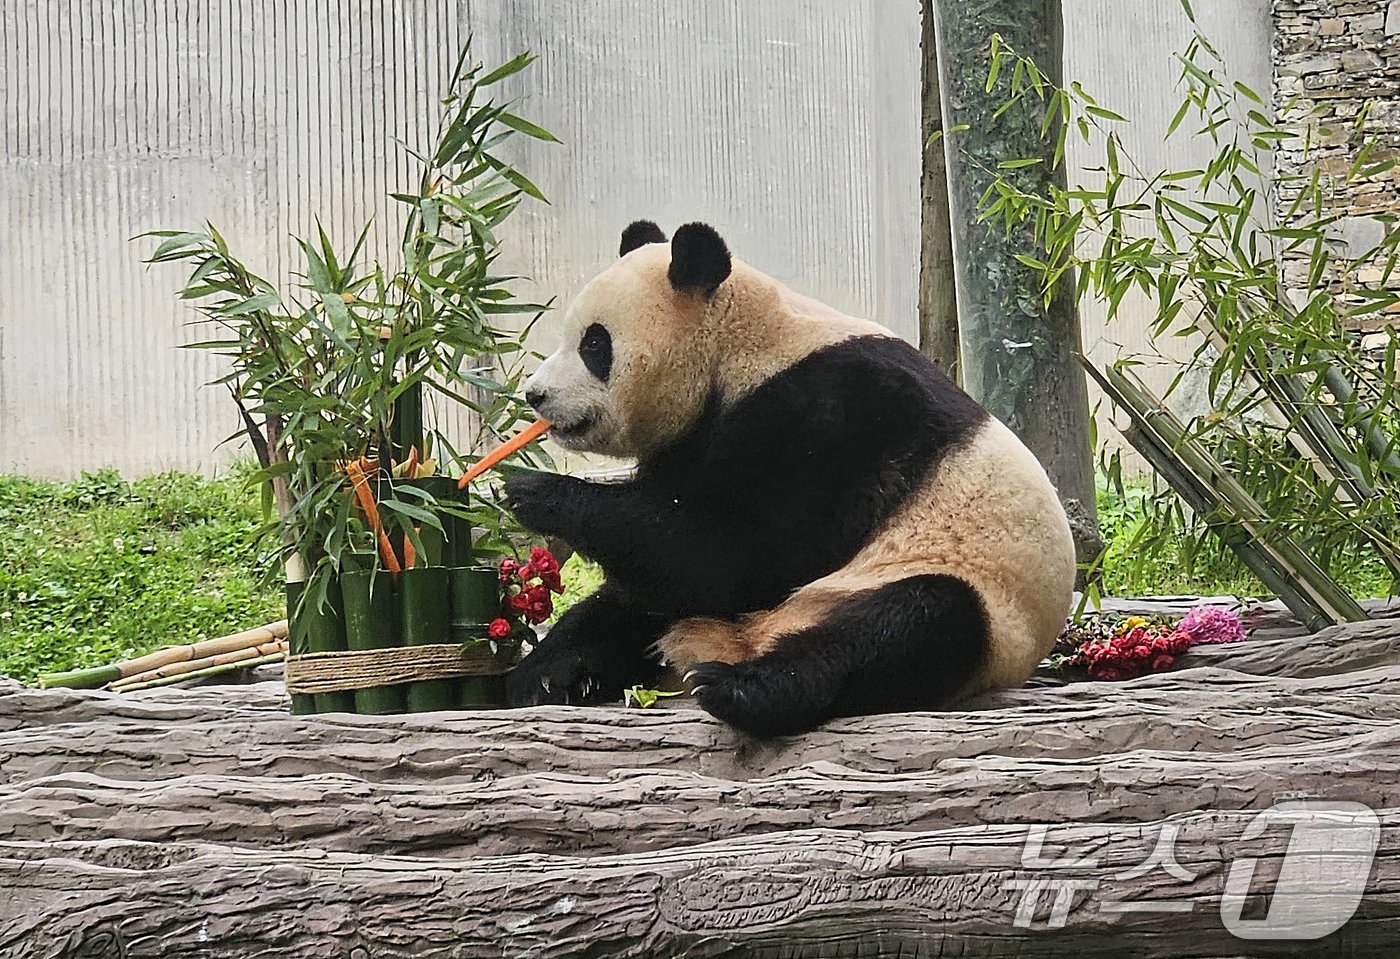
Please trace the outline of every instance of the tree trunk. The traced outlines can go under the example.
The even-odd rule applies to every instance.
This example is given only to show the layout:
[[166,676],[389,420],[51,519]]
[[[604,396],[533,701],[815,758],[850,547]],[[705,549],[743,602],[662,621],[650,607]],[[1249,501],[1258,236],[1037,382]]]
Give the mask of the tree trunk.
[[921,188],[920,350],[954,379],[959,379],[956,280],[950,218],[946,158],[936,41],[934,0],[922,0],[922,135],[923,153]]
[[[937,0],[937,39],[949,168],[950,209],[957,274],[958,324],[963,385],[974,397],[1013,429],[1039,458],[1057,488],[1069,514],[1081,564],[1093,560],[1103,547],[1098,533],[1086,382],[1074,356],[1081,348],[1073,276],[1066,273],[1046,306],[1038,271],[1014,259],[1017,253],[1035,256],[1038,251],[1029,222],[1009,232],[1000,223],[978,221],[980,197],[999,172],[1026,192],[1044,194],[1052,184],[1065,185],[1065,168],[1052,169],[1056,127],[1042,139],[1043,106],[1032,96],[997,116],[996,111],[1009,99],[1010,67],[987,92],[991,35],[999,32],[1016,51],[1033,59],[1054,82],[1061,77],[1062,27],[1059,0]],[[1039,157],[1043,162],[1017,169],[998,169],[1001,162]]]
[[[1252,862],[1256,891],[1274,891],[1297,829],[1259,825],[1301,795],[1318,802],[1378,816],[1378,848],[1365,873],[1364,896],[1344,927],[1317,942],[1276,943],[1271,954],[1382,955],[1400,929],[1400,622],[1394,616],[1291,637],[1285,615],[1261,614],[1277,637],[1192,651],[1181,670],[1120,683],[1080,682],[988,694],[955,711],[841,719],[800,738],[755,741],[689,706],[650,711],[567,707],[377,717],[331,714],[293,718],[276,684],[121,694],[0,686],[0,956],[18,959],[289,957],[619,956],[1235,956],[1258,953],[1257,942],[1231,937],[1221,905],[1227,879]],[[1290,852],[1288,869],[1344,871],[1333,841],[1317,863]],[[1172,869],[1142,867],[1170,838]],[[1191,914],[1151,909],[1165,902]]]
[[[344,957],[719,957],[1016,955],[1021,957],[1238,956],[1250,946],[1226,933],[1217,903],[1234,863],[1222,859],[1222,847],[1251,860],[1257,876],[1278,875],[1291,834],[1279,828],[1245,839],[1253,812],[1184,813],[1168,821],[1077,826],[1047,832],[1032,858],[1080,863],[1027,870],[1028,830],[1021,826],[973,826],[922,832],[803,830],[639,854],[597,857],[523,856],[447,860],[289,849],[268,850],[182,842],[0,843],[0,883],[12,892],[0,902],[0,952],[14,959],[208,959],[215,956]],[[1380,837],[1370,876],[1376,890],[1343,931],[1321,942],[1301,944],[1313,955],[1380,956],[1394,943],[1400,911],[1400,811],[1379,810]],[[1056,886],[1033,902],[1022,929],[1014,925],[1027,906],[1029,874],[1076,889],[1058,923],[1052,912]],[[1141,867],[1159,847],[1165,829],[1170,830],[1173,873]],[[1103,907],[1126,902],[1142,906],[1189,905],[1189,916],[1163,910],[1111,911]]]

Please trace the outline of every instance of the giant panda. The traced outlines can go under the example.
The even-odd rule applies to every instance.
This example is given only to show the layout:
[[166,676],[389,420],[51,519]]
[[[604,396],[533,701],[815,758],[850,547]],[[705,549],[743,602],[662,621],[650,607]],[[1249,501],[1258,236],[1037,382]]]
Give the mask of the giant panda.
[[682,226],[669,242],[656,224],[640,220],[623,231],[619,259],[585,286],[565,314],[562,344],[526,382],[526,401],[553,426],[551,436],[567,449],[636,459],[634,479],[606,484],[549,472],[521,474],[505,484],[506,501],[524,527],[564,541],[602,566],[606,581],[596,594],[570,609],[506,679],[510,705],[616,700],[627,686],[653,684],[663,664],[676,667],[704,710],[754,735],[800,734],[835,716],[937,708],[980,690],[1021,685],[1049,650],[1069,612],[1076,567],[1069,522],[1047,474],[1023,444],[912,347],[875,323],[842,314],[732,257],[718,232],[700,222]]

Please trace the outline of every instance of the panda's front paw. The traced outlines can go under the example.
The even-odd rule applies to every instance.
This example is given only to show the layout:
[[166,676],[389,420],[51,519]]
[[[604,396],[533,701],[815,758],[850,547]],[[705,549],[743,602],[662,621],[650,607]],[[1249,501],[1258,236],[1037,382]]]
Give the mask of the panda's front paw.
[[506,702],[511,707],[546,705],[570,705],[584,702],[596,688],[577,650],[570,647],[551,647],[547,644],[543,644],[506,675]]
[[576,506],[580,489],[585,485],[582,480],[560,474],[544,472],[534,472],[508,479],[504,487],[506,502],[518,521],[527,528],[541,535],[570,540],[573,525],[571,521],[577,514]]

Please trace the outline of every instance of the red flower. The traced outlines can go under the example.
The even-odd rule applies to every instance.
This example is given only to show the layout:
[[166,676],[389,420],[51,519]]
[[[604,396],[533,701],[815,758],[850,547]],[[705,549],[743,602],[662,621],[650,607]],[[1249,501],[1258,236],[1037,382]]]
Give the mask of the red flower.
[[497,618],[491,622],[488,628],[488,635],[494,639],[502,639],[508,637],[512,631],[512,627],[509,621],[503,618]]
[[533,588],[526,593],[527,603],[525,614],[528,621],[536,624],[544,622],[553,613],[553,606],[548,589],[542,586]]
[[518,562],[512,558],[506,557],[501,560],[499,566],[499,578],[502,583],[508,583],[518,572],[520,567]]
[[532,563],[527,563],[519,568],[519,578],[522,584],[527,583],[536,577],[537,571]]
[[546,549],[539,547],[532,547],[529,563],[538,571],[542,573],[557,573],[560,567],[554,556]]
[[524,592],[519,592],[510,596],[507,601],[509,608],[518,611],[524,611],[530,606],[530,600],[528,595]]
[[538,624],[542,623],[549,618],[553,611],[553,606],[551,601],[547,600],[541,603],[532,603],[526,613],[526,620],[533,624]]

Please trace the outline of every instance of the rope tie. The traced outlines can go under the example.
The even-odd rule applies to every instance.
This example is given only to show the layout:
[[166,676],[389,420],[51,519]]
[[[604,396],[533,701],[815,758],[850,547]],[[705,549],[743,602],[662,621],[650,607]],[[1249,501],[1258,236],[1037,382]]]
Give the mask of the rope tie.
[[286,692],[293,694],[312,694],[361,689],[419,681],[467,676],[493,676],[506,674],[511,667],[505,662],[507,649],[493,653],[488,643],[464,645],[453,643],[352,651],[317,652],[287,655],[285,669]]

